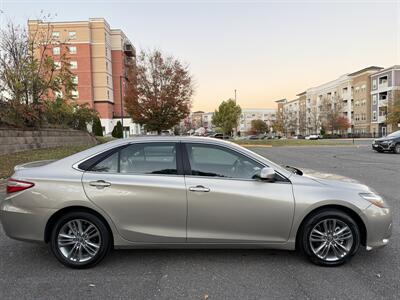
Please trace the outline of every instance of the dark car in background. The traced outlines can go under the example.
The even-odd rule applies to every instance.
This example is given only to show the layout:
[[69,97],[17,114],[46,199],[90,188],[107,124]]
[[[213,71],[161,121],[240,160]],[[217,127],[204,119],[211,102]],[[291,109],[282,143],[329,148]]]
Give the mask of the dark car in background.
[[381,153],[381,152],[390,151],[395,153],[400,154],[400,130],[397,131],[392,133],[384,137],[377,139],[374,140],[372,146],[373,150],[374,150]]

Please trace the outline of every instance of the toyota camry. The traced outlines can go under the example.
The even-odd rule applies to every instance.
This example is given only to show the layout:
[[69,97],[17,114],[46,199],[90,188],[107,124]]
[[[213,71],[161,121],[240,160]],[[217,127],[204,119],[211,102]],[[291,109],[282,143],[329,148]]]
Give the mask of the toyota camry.
[[6,198],[0,202],[0,217],[5,233],[11,238],[28,241],[38,241],[48,243],[55,257],[63,264],[75,268],[87,268],[99,263],[112,248],[265,248],[299,250],[314,263],[327,266],[336,266],[348,261],[362,245],[368,250],[386,245],[389,241],[392,224],[391,211],[383,198],[370,188],[352,180],[318,174],[309,174],[293,167],[283,167],[251,151],[233,143],[217,139],[193,137],[152,137],[117,140],[97,146],[57,161],[42,161],[16,166],[15,172],[8,181]]

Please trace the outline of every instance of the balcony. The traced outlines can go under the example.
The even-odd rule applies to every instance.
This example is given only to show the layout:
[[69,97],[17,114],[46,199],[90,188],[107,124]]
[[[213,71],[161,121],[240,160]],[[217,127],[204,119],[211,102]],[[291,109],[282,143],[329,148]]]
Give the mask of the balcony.
[[130,43],[126,43],[125,45],[124,43],[124,51],[125,55],[127,55],[129,57],[135,57],[136,55],[135,49]]
[[378,123],[384,123],[386,120],[386,116],[384,115],[380,116],[378,116]]
[[384,107],[388,106],[388,100],[379,100],[378,103],[378,107]]

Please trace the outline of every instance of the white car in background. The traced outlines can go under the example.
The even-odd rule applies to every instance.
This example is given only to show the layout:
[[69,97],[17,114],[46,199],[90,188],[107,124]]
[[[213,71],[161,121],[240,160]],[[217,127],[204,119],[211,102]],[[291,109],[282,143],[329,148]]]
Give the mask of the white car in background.
[[313,135],[306,136],[305,139],[310,140],[316,140],[320,139],[320,136],[316,134],[311,134]]

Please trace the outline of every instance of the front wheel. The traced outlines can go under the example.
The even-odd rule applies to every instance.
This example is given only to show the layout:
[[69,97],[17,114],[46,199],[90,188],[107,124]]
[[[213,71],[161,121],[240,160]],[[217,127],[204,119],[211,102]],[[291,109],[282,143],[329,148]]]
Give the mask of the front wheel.
[[400,143],[398,143],[395,145],[394,152],[394,153],[399,154],[400,154]]
[[109,232],[103,221],[93,214],[86,212],[70,212],[60,217],[53,229],[51,235],[51,250],[58,260],[65,265],[72,268],[88,268],[93,266],[100,262],[106,255],[109,252],[111,244]]
[[306,254],[311,261],[316,264],[326,266],[335,266],[343,264],[353,256],[358,250],[360,243],[360,234],[359,229],[355,221],[347,214],[339,210],[330,209],[318,212],[307,219],[301,231],[300,245],[302,252]]

